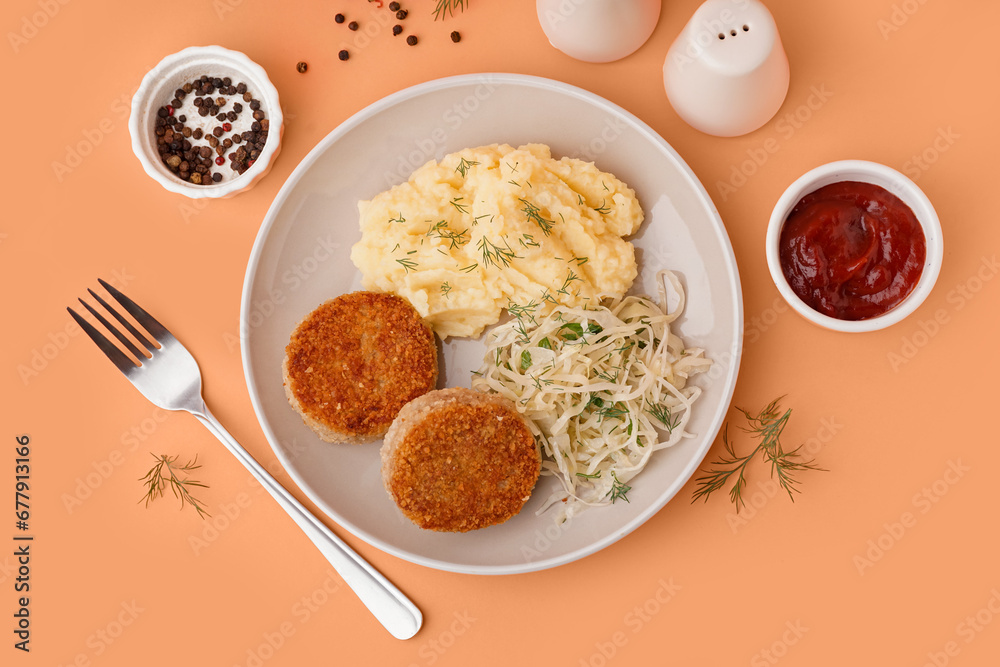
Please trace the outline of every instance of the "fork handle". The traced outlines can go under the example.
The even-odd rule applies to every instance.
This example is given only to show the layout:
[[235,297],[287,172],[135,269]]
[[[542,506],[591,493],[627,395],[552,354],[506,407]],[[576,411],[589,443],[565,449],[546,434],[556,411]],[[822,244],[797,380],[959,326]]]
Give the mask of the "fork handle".
[[330,530],[277,481],[247,452],[205,407],[203,414],[193,413],[239,460],[293,519],[378,620],[397,639],[408,639],[415,635],[422,625],[422,615],[418,608],[399,590]]

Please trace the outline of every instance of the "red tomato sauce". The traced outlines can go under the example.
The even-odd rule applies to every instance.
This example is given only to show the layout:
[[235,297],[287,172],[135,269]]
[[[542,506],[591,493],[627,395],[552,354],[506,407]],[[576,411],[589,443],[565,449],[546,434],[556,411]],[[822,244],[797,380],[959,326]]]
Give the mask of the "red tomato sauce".
[[825,186],[803,197],[791,211],[782,229],[779,245],[779,256],[784,275],[795,294],[816,311],[841,320],[862,320],[882,315],[903,301],[914,288],[922,272],[926,253],[926,241],[921,226],[909,206],[887,190],[874,184],[845,181]]

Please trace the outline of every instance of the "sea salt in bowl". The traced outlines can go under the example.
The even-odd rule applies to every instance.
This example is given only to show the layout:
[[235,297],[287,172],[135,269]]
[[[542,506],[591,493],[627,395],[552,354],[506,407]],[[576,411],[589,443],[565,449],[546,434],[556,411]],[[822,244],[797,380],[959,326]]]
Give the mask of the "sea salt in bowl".
[[[133,150],[147,174],[168,190],[192,198],[227,198],[250,188],[269,171],[279,151],[283,129],[283,118],[277,92],[263,69],[242,53],[217,46],[189,47],[166,57],[145,76],[133,98],[129,126]],[[158,111],[175,99],[175,91],[203,76],[231,80],[233,86],[244,83],[253,99],[258,101],[268,123],[267,138],[259,155],[242,174],[231,168],[229,154],[248,144],[242,140],[223,150],[224,164],[218,165],[215,161],[219,154],[210,146],[211,172],[222,174],[222,181],[201,185],[183,179],[165,164],[157,148],[156,122]],[[186,116],[185,126],[192,130],[201,129],[204,135],[201,139],[187,138],[194,147],[208,146],[207,139],[224,122],[210,115],[201,116],[193,102],[196,97],[228,98],[220,110],[224,112],[233,111],[236,102],[243,106],[235,120],[227,121],[232,129],[218,137],[219,142],[249,130],[254,121],[250,104],[239,95],[227,95],[217,90],[206,96],[193,92],[183,97],[181,107],[174,110],[174,117]]]

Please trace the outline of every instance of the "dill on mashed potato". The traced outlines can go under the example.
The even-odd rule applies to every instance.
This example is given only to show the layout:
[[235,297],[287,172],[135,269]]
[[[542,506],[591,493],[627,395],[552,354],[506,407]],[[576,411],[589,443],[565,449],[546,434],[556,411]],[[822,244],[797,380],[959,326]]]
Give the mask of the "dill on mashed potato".
[[362,239],[352,248],[351,259],[362,273],[364,289],[396,293],[409,301],[440,336],[478,336],[487,325],[495,324],[508,303],[537,303],[544,313],[557,305],[582,307],[598,305],[602,298],[621,298],[638,275],[633,246],[622,238],[636,232],[645,217],[633,190],[613,175],[599,170],[594,164],[567,157],[555,160],[546,145],[530,144],[515,149],[507,144],[465,149],[419,167],[407,181],[359,204]]

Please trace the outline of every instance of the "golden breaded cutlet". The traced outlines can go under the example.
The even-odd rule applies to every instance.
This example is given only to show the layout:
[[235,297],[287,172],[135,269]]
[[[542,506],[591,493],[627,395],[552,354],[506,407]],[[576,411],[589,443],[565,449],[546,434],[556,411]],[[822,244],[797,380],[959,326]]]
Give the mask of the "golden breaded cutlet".
[[322,440],[338,443],[367,443],[382,437],[404,404],[435,388],[438,375],[437,349],[434,334],[410,303],[401,297],[387,293],[355,292],[326,301],[303,320],[291,334],[282,368],[286,394],[291,405]]
[[438,531],[464,532],[502,523],[519,513],[527,500],[539,476],[541,457],[530,429],[511,401],[496,394],[485,394],[470,389],[454,388],[430,392],[409,403],[402,409],[386,435],[381,451],[383,483],[404,515],[421,528]]

